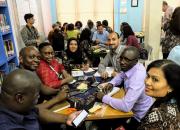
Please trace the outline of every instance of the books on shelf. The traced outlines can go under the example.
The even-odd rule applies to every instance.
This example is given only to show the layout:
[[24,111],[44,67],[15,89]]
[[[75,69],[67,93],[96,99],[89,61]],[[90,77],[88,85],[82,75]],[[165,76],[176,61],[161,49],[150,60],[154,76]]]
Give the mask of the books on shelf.
[[0,0],[0,6],[2,6],[6,5],[6,0]]
[[4,40],[4,46],[7,57],[13,56],[14,54],[14,47],[12,41],[13,40],[8,39],[10,40]]
[[16,69],[16,64],[12,62],[13,63],[9,63],[8,65],[9,69],[9,73],[10,72]]
[[51,109],[53,112],[57,112],[65,109],[70,107],[70,103],[66,101],[62,101],[64,102],[61,102],[58,104],[52,107]]
[[0,70],[0,88],[2,86],[3,78],[5,74],[5,72]]
[[10,25],[8,25],[6,15],[4,14],[0,14],[0,30],[3,32],[8,32],[10,29]]

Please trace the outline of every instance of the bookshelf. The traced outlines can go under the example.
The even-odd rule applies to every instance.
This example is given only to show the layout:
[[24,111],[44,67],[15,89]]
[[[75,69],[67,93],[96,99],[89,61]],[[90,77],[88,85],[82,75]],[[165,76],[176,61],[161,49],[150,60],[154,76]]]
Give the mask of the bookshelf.
[[16,54],[16,50],[15,46],[14,39],[12,31],[11,23],[9,13],[7,2],[6,0],[0,0],[0,79],[1,79],[3,75],[8,73],[14,69],[15,69],[18,64],[18,59]]

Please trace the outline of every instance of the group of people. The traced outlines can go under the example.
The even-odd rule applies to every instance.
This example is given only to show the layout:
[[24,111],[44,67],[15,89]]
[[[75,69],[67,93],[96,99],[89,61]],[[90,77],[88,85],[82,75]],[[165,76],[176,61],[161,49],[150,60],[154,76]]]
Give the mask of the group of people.
[[[178,44],[179,29],[178,27],[179,19],[179,7],[177,7],[172,15],[171,21],[165,23],[163,27],[166,31],[166,35],[172,38],[169,45],[165,39],[163,45],[168,45],[168,53],[163,56],[169,54],[170,50],[174,51],[169,55],[168,59],[154,61],[148,65],[147,69],[140,63],[138,62],[139,56],[140,45],[129,23],[123,22],[120,27],[121,33],[120,35],[112,30],[108,25],[108,21],[106,20],[97,22],[97,28],[95,28],[94,23],[89,19],[86,26],[83,30],[81,21],[77,21],[75,25],[77,32],[71,32],[75,30],[73,24],[64,24],[63,28],[59,22],[52,25],[53,29],[49,34],[48,38],[49,42],[40,42],[40,38],[37,29],[33,26],[34,22],[33,14],[26,14],[24,18],[27,24],[21,31],[22,38],[26,46],[20,50],[19,57],[19,69],[15,70],[7,75],[4,79],[1,89],[0,100],[0,129],[6,130],[21,129],[32,130],[47,129],[51,129],[58,124],[58,130],[59,128],[59,123],[64,123],[71,126],[73,119],[81,112],[79,111],[75,112],[67,116],[55,113],[49,110],[51,107],[60,102],[67,99],[69,89],[67,84],[74,80],[68,68],[76,68],[84,70],[88,70],[92,66],[90,46],[94,45],[95,48],[104,47],[110,50],[100,62],[98,66],[98,71],[103,79],[107,79],[109,75],[105,68],[109,66],[115,68],[111,75],[113,77],[112,80],[106,83],[102,91],[97,92],[96,96],[98,100],[109,105],[115,109],[126,112],[132,111],[134,115],[131,119],[125,120],[101,121],[90,126],[91,129],[108,129],[112,128],[118,130],[126,129],[127,130],[157,130],[161,129],[166,130],[180,130],[180,96],[178,93],[180,90],[180,66],[178,65],[178,61],[173,62],[170,59],[174,60],[174,53],[177,54],[178,45],[175,50],[171,48]],[[125,93],[124,98],[118,99],[114,98],[107,95],[115,86],[123,86]],[[67,48],[66,50],[64,41],[67,37]],[[60,56],[55,54],[60,51]],[[58,56],[63,60],[61,61],[56,56]],[[71,127],[67,129],[73,129]]]
[[[109,82],[105,86],[102,91],[97,93],[97,99],[111,106],[115,109],[126,112],[133,111],[134,115],[128,122],[120,120],[110,123],[110,127],[118,129],[136,129],[140,130],[151,129],[155,129],[180,130],[180,95],[179,97],[180,66],[171,60],[158,60],[154,61],[148,65],[147,70],[145,68],[142,64],[138,63],[139,52],[137,48],[131,46],[125,48],[122,52],[118,60],[122,70]],[[67,95],[67,90],[61,86],[72,80],[72,77],[64,70],[63,65],[58,64],[52,56],[52,47],[47,43],[42,43],[40,46],[40,52],[33,46],[24,47],[20,52],[20,68],[12,72],[5,77],[2,85],[0,97],[0,118],[2,119],[0,122],[0,128],[4,130],[17,129],[40,129],[41,125],[37,122],[46,123],[65,123],[71,125],[72,120],[80,113],[76,112],[68,116],[66,116],[54,113],[49,110],[50,107],[66,99]],[[122,99],[117,99],[106,95],[113,87],[121,84],[123,83],[125,95]],[[42,94],[49,95],[57,95],[44,103],[39,103],[37,106],[38,99]],[[57,83],[51,82],[53,78],[56,78],[59,70],[62,72],[62,76],[64,79]],[[45,72],[40,73],[39,69],[43,66],[43,71],[50,71],[51,67],[46,65],[52,65],[57,72],[53,71],[52,70],[49,77]],[[43,81],[41,77],[38,77],[39,74],[43,76],[48,76],[52,86],[46,86],[46,82]],[[45,57],[40,59],[40,54]],[[109,128],[105,125],[102,125],[107,129]],[[50,64],[45,65],[45,62]],[[61,89],[56,89],[60,86]],[[17,122],[20,118],[22,120]],[[153,100],[154,97],[155,103]]]

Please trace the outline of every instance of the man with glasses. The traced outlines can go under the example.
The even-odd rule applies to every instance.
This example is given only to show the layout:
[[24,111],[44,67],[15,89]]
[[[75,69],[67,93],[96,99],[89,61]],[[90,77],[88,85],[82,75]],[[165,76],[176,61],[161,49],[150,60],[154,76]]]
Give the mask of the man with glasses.
[[[116,76],[109,82],[106,85],[103,89],[102,92],[98,92],[97,97],[99,99],[103,102],[110,105],[111,106],[116,109],[119,110],[126,112],[133,111],[134,115],[131,119],[131,120],[128,124],[124,124],[127,130],[136,128],[141,120],[145,115],[148,110],[151,106],[153,102],[152,98],[146,95],[145,94],[144,89],[145,91],[145,86],[144,81],[146,76],[146,72],[145,68],[142,64],[138,63],[139,53],[138,49],[132,46],[128,46],[130,47],[125,48],[120,57],[119,63],[121,67],[122,72],[120,73]],[[106,94],[110,91],[111,91],[114,86],[119,86],[122,82],[124,82],[124,87],[125,95],[123,98],[119,99],[114,98],[107,95]],[[133,128],[128,128],[131,127]]]
[[50,43],[46,42],[40,44],[39,49],[41,56],[40,64],[39,65],[36,71],[41,80],[43,84],[47,85],[49,87],[56,89],[60,88],[63,85],[72,81],[73,79],[71,75],[70,77],[70,73],[69,75],[64,68],[65,67],[54,58],[54,51]]
[[39,46],[40,42],[40,37],[38,33],[38,31],[33,25],[35,21],[34,16],[33,14],[29,13],[24,15],[24,19],[27,24],[26,25],[21,31],[21,35],[22,39],[26,46],[31,46],[29,45],[35,46],[37,46],[35,47]]

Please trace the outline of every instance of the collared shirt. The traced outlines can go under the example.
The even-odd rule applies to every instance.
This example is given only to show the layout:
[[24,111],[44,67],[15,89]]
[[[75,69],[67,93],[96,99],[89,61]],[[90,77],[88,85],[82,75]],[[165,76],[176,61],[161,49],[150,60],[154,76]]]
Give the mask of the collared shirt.
[[123,98],[119,99],[114,98],[107,95],[104,96],[102,101],[107,104],[108,104],[114,108],[125,112],[128,112],[132,110],[134,114],[134,117],[139,121],[144,117],[146,113],[153,103],[153,102],[152,98],[146,95],[145,92],[145,86],[144,81],[146,76],[146,72],[145,68],[142,64],[138,63],[135,66],[126,72],[124,73],[125,72],[120,73],[109,82],[115,86],[120,85],[123,80],[124,80],[124,85],[125,95]]
[[174,8],[170,6],[169,5],[167,9],[164,13],[164,15],[162,21],[163,25],[168,21],[171,19],[174,9]]
[[[53,59],[50,63],[50,65],[46,62],[43,60],[41,60],[39,65],[36,71],[43,84],[49,86],[47,87],[55,88],[59,88],[61,84],[61,80],[58,76],[57,73],[61,74],[64,69],[64,66],[61,64],[55,59]],[[53,68],[53,69],[50,67],[51,65]],[[52,70],[54,69],[55,71]]]
[[11,111],[5,108],[1,107],[0,108],[0,130],[41,130],[41,129],[38,119],[38,113],[37,109],[33,109],[26,115],[22,115]]
[[178,45],[180,45],[180,35],[174,35],[170,29],[170,22],[167,22],[164,29],[165,29],[166,32],[165,37],[162,41],[161,39],[162,48],[162,52],[165,53],[169,53],[172,49],[173,48]]
[[30,45],[37,46],[37,42],[36,41],[39,37],[39,35],[37,30],[33,25],[31,28],[26,25],[21,31],[21,35],[22,39],[26,46],[32,46]]
[[96,41],[94,40],[98,39],[100,40],[100,44],[103,44],[104,45],[108,38],[109,33],[108,32],[104,30],[102,34],[101,34],[97,31],[94,32],[93,36],[92,41]]
[[107,54],[104,58],[100,63],[98,67],[98,71],[101,73],[106,70],[106,67],[110,66],[114,67],[115,71],[120,72],[121,68],[120,69],[119,58],[125,47],[125,46],[119,44],[118,48],[114,51],[111,50],[108,54],[107,52]]
[[176,46],[170,51],[170,52],[167,59],[169,59],[175,62],[179,65],[180,65],[180,45]]

